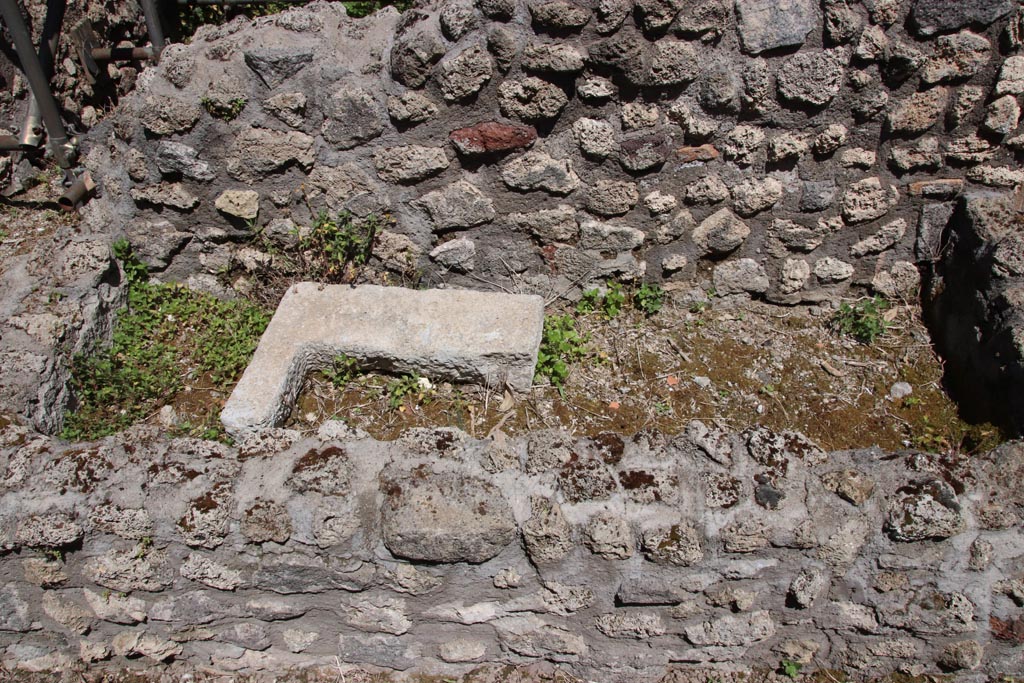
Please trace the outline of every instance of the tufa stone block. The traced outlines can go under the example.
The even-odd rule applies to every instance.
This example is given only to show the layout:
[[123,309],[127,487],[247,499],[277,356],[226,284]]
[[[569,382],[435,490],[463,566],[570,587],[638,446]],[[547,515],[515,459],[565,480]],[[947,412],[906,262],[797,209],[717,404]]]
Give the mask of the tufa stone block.
[[328,286],[309,282],[293,285],[283,298],[250,363],[220,415],[227,431],[234,434],[276,426],[288,413],[306,374],[341,353],[357,359],[363,367],[401,372],[417,371],[429,377],[500,384],[506,382],[515,390],[524,391],[531,386],[543,325],[543,301],[540,297],[453,290],[418,291],[374,286]]

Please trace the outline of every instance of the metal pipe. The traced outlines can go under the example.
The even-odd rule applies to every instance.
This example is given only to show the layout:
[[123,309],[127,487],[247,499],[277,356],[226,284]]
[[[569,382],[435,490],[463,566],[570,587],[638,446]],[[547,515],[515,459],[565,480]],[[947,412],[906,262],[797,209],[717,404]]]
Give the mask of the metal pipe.
[[53,74],[59,40],[66,9],[66,0],[48,0],[46,15],[44,21],[38,53],[40,63],[48,80]]
[[21,129],[20,138],[20,143],[25,148],[38,148],[41,142],[43,129],[38,102],[34,96],[29,95],[28,109]]
[[152,58],[154,62],[158,62],[160,54],[164,48],[166,43],[162,26],[160,20],[156,0],[141,0],[142,8],[153,53]]
[[34,49],[30,35],[23,19],[17,0],[0,0],[0,13],[9,31],[31,91],[38,103],[49,139],[49,147],[61,168],[71,168],[71,158],[69,140],[55,98],[50,90],[48,81],[39,58]]
[[[40,63],[48,82],[52,75],[60,37],[60,33],[66,10],[66,0],[48,0],[47,7],[38,54]],[[20,137],[20,142],[23,148],[28,149],[38,148],[42,140],[43,127],[38,102],[34,96],[30,95],[26,115],[21,128]]]
[[93,48],[90,52],[92,59],[96,61],[125,61],[148,60],[156,61],[157,55],[152,47],[132,48],[118,48]]
[[58,200],[58,204],[62,210],[69,212],[73,211],[96,190],[96,186],[89,172],[85,171],[73,182]]
[[0,136],[0,151],[19,151],[22,149],[22,145],[21,141],[18,137],[9,135]]

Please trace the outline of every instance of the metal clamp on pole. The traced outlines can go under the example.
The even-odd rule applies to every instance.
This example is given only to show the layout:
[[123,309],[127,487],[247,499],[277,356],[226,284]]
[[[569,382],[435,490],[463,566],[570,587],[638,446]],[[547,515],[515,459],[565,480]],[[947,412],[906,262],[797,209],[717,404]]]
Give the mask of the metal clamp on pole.
[[150,41],[152,54],[150,58],[155,63],[159,62],[159,57],[165,46],[166,42],[157,7],[157,0],[141,0],[141,3]]
[[98,47],[98,40],[89,21],[84,19],[71,30],[71,38],[75,53],[89,83],[95,83],[98,76],[101,72],[99,62],[120,61],[151,60],[155,62],[158,58],[158,53],[155,46],[145,47]]
[[96,189],[96,185],[88,171],[85,171],[76,179],[58,200],[58,203],[61,209],[68,212],[73,212],[85,202]]

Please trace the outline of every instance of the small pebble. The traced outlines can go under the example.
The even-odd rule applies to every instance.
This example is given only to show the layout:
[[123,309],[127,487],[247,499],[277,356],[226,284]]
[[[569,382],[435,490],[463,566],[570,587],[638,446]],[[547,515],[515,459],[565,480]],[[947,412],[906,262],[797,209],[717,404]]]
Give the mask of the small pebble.
[[158,420],[161,426],[168,429],[175,427],[179,424],[179,417],[174,407],[170,405],[165,405],[160,410],[158,416]]
[[893,400],[898,400],[912,394],[913,390],[912,386],[906,382],[897,382],[892,385],[889,391],[889,397]]

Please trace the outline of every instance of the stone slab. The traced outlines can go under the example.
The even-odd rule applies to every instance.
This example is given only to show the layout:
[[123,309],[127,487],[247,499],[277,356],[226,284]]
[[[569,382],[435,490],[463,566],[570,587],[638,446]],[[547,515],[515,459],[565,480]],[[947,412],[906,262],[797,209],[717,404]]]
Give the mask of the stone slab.
[[815,4],[808,0],[737,0],[735,6],[737,17],[737,29],[743,50],[749,54],[756,54],[777,48],[803,44],[807,35],[814,27],[818,20]]
[[287,417],[308,371],[328,366],[336,355],[344,354],[357,360],[364,369],[419,373],[427,378],[498,385],[506,382],[516,391],[527,391],[531,384],[543,327],[543,300],[540,296],[491,293],[463,290],[416,290],[374,286],[324,285],[308,282],[294,284],[285,294],[263,336],[251,362],[223,409],[220,419],[230,434],[277,426]]

